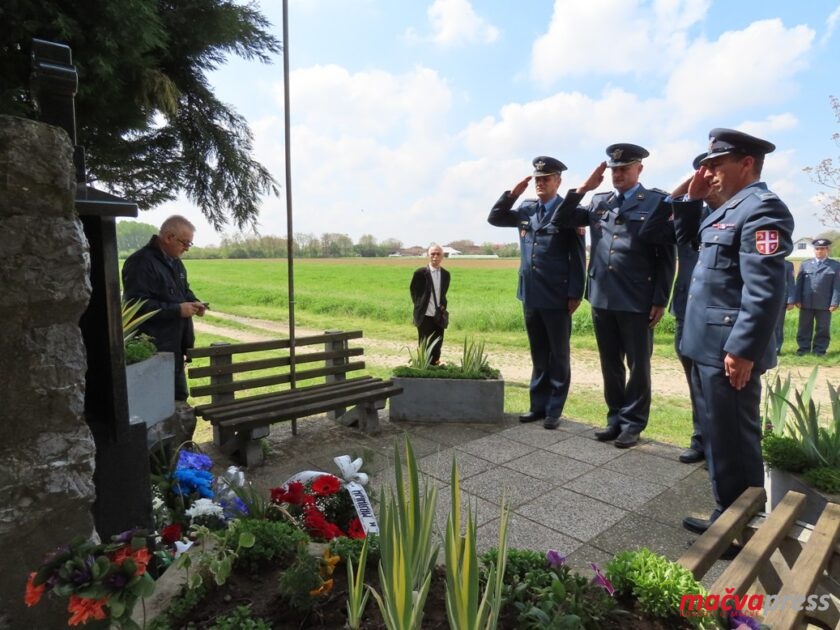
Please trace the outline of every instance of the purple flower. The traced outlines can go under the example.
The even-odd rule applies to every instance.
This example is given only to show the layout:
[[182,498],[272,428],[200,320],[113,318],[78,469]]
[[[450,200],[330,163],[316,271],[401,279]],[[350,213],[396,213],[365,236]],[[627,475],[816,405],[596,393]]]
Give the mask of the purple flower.
[[209,456],[202,454],[183,450],[179,453],[179,457],[176,469],[187,469],[210,470],[212,467],[212,461]]
[[136,533],[136,529],[131,529],[124,531],[113,537],[113,541],[119,543],[126,544],[130,543]]
[[596,563],[590,563],[592,568],[595,572],[595,576],[591,582],[604,588],[608,593],[611,597],[614,593],[615,589],[608,579],[604,575]]
[[734,612],[729,615],[728,620],[730,630],[761,630],[761,625],[757,619],[748,615],[744,615],[743,613]]
[[123,573],[115,573],[108,578],[108,583],[116,589],[120,589],[124,588],[130,577]]
[[546,558],[551,568],[558,568],[563,566],[566,561],[566,557],[562,555],[556,550],[550,549],[546,554]]

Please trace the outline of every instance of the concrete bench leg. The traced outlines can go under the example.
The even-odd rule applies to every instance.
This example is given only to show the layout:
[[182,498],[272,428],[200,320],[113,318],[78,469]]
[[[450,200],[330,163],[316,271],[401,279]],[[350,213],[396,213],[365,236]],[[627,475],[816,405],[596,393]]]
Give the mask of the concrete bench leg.
[[373,435],[378,434],[380,430],[378,410],[384,408],[385,404],[385,400],[379,400],[369,403],[365,403],[357,405],[348,411],[336,418],[339,423],[345,426],[351,427],[356,426],[364,432]]

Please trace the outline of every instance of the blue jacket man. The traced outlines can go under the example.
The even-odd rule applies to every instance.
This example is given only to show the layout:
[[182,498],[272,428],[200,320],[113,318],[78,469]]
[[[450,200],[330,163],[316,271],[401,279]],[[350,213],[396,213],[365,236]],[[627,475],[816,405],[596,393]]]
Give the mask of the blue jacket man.
[[801,356],[812,351],[817,356],[824,356],[830,343],[830,327],[831,313],[836,310],[840,304],[840,263],[827,257],[831,242],[827,239],[815,239],[813,243],[816,258],[802,262],[797,276],[794,300],[800,311],[797,339],[798,349],[797,354]]
[[[601,441],[615,440],[615,447],[628,448],[636,444],[648,421],[651,399],[651,379],[650,360],[653,344],[653,329],[661,318],[667,305],[675,269],[675,251],[672,245],[655,244],[638,235],[641,227],[650,215],[664,200],[666,192],[645,189],[638,181],[642,168],[641,160],[649,154],[643,147],[630,144],[615,144],[606,148],[610,160],[601,164],[582,187],[570,192],[555,213],[552,222],[559,226],[590,226],[591,243],[587,290],[599,352],[607,407],[607,427],[594,435]],[[597,193],[587,207],[578,206],[585,193],[599,186],[607,167],[611,168],[615,192]],[[625,361],[630,370],[628,379]]]
[[[693,360],[692,379],[696,395],[701,395],[705,406],[703,433],[713,490],[718,506],[709,519],[684,518],[685,528],[700,533],[749,486],[763,486],[764,475],[760,444],[762,428],[760,418],[761,374],[776,364],[775,327],[785,299],[784,260],[792,249],[793,219],[786,205],[759,180],[765,156],[776,148],[772,143],[732,129],[712,129],[708,153],[688,187],[688,201],[672,203],[676,231],[682,243],[691,237],[701,244],[689,291],[681,353]],[[715,190],[724,203],[701,220],[700,205]]]
[[[522,301],[533,366],[530,387],[530,410],[520,416],[521,423],[542,420],[544,428],[556,430],[568,395],[570,380],[570,354],[571,316],[579,305],[583,294],[585,256],[584,239],[576,230],[560,228],[550,223],[551,214],[563,199],[556,194],[566,166],[554,157],[540,156],[533,160],[534,173],[516,184],[512,190],[504,192],[493,207],[488,217],[489,224],[500,227],[515,227],[519,232],[521,260],[516,298]],[[513,204],[525,190],[533,176],[538,199],[525,201],[513,210]]]
[[785,304],[780,312],[776,330],[776,349],[777,355],[780,354],[784,339],[784,325],[786,313],[794,308],[796,300],[796,282],[794,276],[794,266],[792,262],[786,260],[784,264],[785,266]]

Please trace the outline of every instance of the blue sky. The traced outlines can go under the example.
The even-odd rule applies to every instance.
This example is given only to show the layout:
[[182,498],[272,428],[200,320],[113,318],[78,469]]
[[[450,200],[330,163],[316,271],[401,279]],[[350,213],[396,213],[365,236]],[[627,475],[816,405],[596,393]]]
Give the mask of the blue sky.
[[[356,240],[363,234],[397,238],[407,246],[465,238],[478,242],[515,242],[515,230],[490,227],[485,218],[497,197],[530,172],[534,155],[552,155],[569,166],[560,190],[576,186],[604,157],[605,146],[617,142],[636,142],[650,151],[641,180],[646,186],[671,189],[690,172],[691,159],[705,148],[711,127],[733,127],[770,139],[778,148],[767,160],[763,179],[787,202],[796,220],[795,237],[812,236],[826,228],[817,220],[819,189],[801,169],[840,153],[830,136],[839,130],[829,103],[829,95],[840,96],[840,5],[838,1],[742,0],[545,0],[517,3],[500,0],[290,0],[289,60],[291,69],[292,181],[295,233],[341,232]],[[284,182],[282,57],[267,65],[233,58],[210,77],[218,96],[247,118],[255,136],[256,157]],[[176,211],[197,223],[197,244],[219,243],[220,237],[185,199],[141,214],[140,220],[156,224]],[[279,197],[263,199],[259,233],[285,235],[285,190]],[[282,39],[282,6],[280,0],[262,0],[260,7]]]

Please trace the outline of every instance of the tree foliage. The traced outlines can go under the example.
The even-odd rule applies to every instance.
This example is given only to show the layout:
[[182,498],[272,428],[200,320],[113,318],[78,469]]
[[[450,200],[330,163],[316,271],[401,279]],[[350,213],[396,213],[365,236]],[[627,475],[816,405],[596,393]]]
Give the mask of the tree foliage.
[[[820,198],[823,208],[822,222],[829,225],[840,225],[840,158],[836,166],[831,158],[825,158],[818,165],[803,169],[810,174],[813,181],[826,187],[830,191],[821,193]],[[840,99],[832,95],[830,99],[836,120],[840,124]],[[832,136],[832,140],[840,147],[840,133],[835,132]]]
[[252,158],[252,136],[245,120],[229,106],[216,99],[206,76],[232,55],[267,62],[282,46],[268,31],[269,24],[254,5],[225,0],[4,0],[0,9],[0,113],[35,118],[39,117],[28,92],[31,38],[36,37],[70,45],[80,80],[76,101],[78,143],[86,147],[89,176],[104,187],[135,201],[145,209],[175,198],[180,191],[196,203],[216,230],[231,221],[239,228],[255,225],[260,195],[277,192],[277,185],[267,169]]
[[116,231],[118,251],[125,254],[131,253],[144,246],[148,243],[152,235],[157,234],[159,230],[156,226],[150,224],[137,221],[131,221],[123,220],[116,223]]

